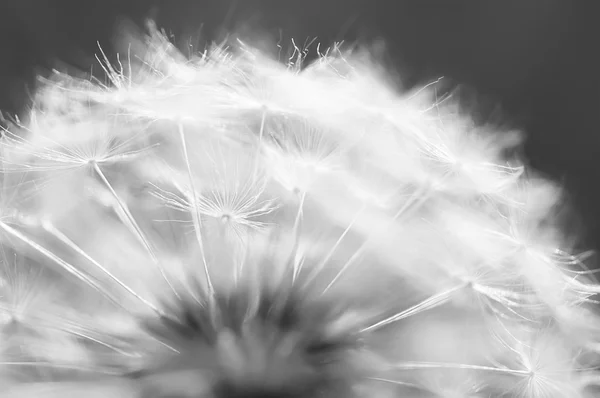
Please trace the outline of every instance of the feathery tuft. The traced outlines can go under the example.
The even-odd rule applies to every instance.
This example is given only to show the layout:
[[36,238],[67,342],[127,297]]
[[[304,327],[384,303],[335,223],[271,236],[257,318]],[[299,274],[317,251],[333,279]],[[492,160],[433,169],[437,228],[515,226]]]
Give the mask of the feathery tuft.
[[44,398],[72,396],[133,397],[481,397],[565,398],[592,397],[600,379],[597,375],[600,319],[593,306],[600,287],[584,263],[589,254],[573,254],[554,217],[562,198],[558,186],[539,177],[512,155],[520,144],[520,134],[478,125],[448,97],[437,98],[433,83],[416,92],[399,92],[365,53],[336,45],[307,64],[304,49],[296,49],[287,62],[276,61],[240,41],[229,47],[217,46],[186,59],[154,28],[144,37],[130,39],[136,52],[112,64],[101,50],[98,59],[109,80],[81,79],[56,72],[38,93],[28,123],[16,122],[3,132],[0,225],[0,380],[3,396]]

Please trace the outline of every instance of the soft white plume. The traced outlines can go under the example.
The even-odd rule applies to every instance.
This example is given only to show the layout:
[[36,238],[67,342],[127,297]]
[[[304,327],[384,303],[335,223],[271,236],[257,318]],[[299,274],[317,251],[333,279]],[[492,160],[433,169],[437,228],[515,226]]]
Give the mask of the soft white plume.
[[[304,49],[297,49],[286,62],[272,59],[239,41],[229,47],[216,46],[188,60],[156,30],[141,38],[128,38],[132,50],[112,64],[99,52],[109,82],[75,78],[57,72],[39,91],[27,123],[16,122],[2,138],[0,318],[0,397],[104,397],[227,397],[262,388],[296,397],[591,397],[599,379],[595,369],[600,342],[600,319],[591,304],[600,287],[583,263],[587,256],[568,253],[574,237],[564,237],[552,216],[561,202],[561,188],[527,170],[519,160],[508,156],[520,143],[520,135],[474,124],[450,97],[436,98],[435,84],[407,93],[398,91],[367,53],[337,46],[321,51],[315,62],[306,63]],[[282,325],[291,312],[296,317],[290,331]]]

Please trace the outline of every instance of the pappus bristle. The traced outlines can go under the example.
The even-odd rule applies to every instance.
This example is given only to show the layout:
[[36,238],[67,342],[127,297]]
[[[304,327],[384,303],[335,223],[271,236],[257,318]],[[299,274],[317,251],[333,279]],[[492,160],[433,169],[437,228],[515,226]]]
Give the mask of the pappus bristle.
[[[0,396],[15,397],[285,397],[289,398],[452,397],[588,398],[600,382],[597,374],[600,319],[594,307],[600,288],[586,262],[591,255],[570,253],[575,237],[565,236],[555,214],[563,199],[560,187],[534,174],[517,155],[522,134],[476,123],[450,95],[437,95],[438,80],[412,92],[403,92],[367,52],[337,44],[328,50],[309,41],[276,61],[241,40],[212,46],[195,56],[185,57],[152,25],[145,36],[128,35],[125,53],[114,57],[100,49],[98,59],[107,80],[76,77],[58,73],[43,82],[26,123],[16,120],[1,136],[0,238],[2,253],[0,291]],[[307,62],[310,46],[316,47],[317,60]]]

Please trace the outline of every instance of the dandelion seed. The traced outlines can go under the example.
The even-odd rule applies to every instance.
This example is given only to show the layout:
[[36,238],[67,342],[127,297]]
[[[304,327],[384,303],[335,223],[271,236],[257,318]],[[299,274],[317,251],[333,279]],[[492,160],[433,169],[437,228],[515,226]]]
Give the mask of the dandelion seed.
[[31,314],[31,310],[36,310],[36,304],[39,305],[48,300],[47,294],[49,290],[42,288],[43,278],[42,280],[43,270],[35,267],[28,266],[22,259],[8,257],[4,252],[3,267],[3,272],[0,274],[2,279],[1,290],[2,311],[3,325],[8,326],[17,324],[26,321]]
[[577,377],[573,372],[576,367],[577,353],[571,350],[567,344],[556,340],[552,333],[542,330],[542,333],[535,333],[523,342],[516,342],[517,361],[525,373],[519,379],[511,389],[512,393],[519,397],[543,398],[548,397],[575,397],[580,396],[573,379]]
[[[245,177],[246,173],[240,169],[244,166],[234,164],[229,166],[217,167],[209,174],[213,174],[205,182],[206,186],[196,188],[196,194],[192,193],[194,189],[189,182],[176,183],[176,188],[181,191],[178,194],[156,187],[154,195],[161,200],[168,206],[176,210],[190,212],[196,211],[198,214],[216,219],[225,226],[230,227],[239,238],[245,237],[245,231],[261,231],[270,224],[262,220],[278,208],[276,200],[266,197],[267,180],[259,178]],[[200,221],[199,228],[203,225]],[[192,180],[197,179],[192,176]]]
[[322,173],[332,173],[342,165],[339,156],[340,146],[327,137],[325,132],[309,125],[308,121],[283,120],[271,135],[274,143],[269,146],[265,147],[267,162],[274,178],[290,191],[308,192],[315,179]]
[[133,161],[138,157],[143,155],[157,145],[142,147],[140,140],[145,134],[137,134],[125,139],[119,139],[119,136],[108,133],[102,128],[95,124],[87,126],[93,130],[100,130],[99,133],[89,135],[87,139],[79,137],[79,143],[70,138],[68,142],[60,142],[48,136],[34,136],[35,142],[11,133],[6,136],[5,145],[9,146],[12,151],[31,157],[34,161],[26,161],[22,164],[14,164],[16,171],[21,167],[29,171],[67,171],[75,169],[86,168],[93,164],[110,165],[122,162]]

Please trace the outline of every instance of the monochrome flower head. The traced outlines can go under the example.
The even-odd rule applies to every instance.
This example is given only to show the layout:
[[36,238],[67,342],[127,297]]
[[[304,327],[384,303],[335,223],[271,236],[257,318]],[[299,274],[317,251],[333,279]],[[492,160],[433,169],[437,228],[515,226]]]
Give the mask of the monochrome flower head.
[[516,154],[523,134],[476,122],[452,95],[438,95],[439,80],[412,91],[402,90],[368,52],[339,43],[328,49],[312,41],[301,47],[294,40],[289,56],[269,57],[243,40],[230,40],[189,57],[182,54],[151,23],[146,32],[129,27],[123,52],[115,58],[99,49],[98,60],[106,79],[56,73],[42,83],[29,116],[4,130],[0,142],[0,382],[6,397],[324,397],[457,397],[588,398],[597,387],[600,319],[595,308],[600,287],[588,265],[592,254],[570,252],[577,239],[564,233],[555,212],[563,200],[560,187],[533,173]]

